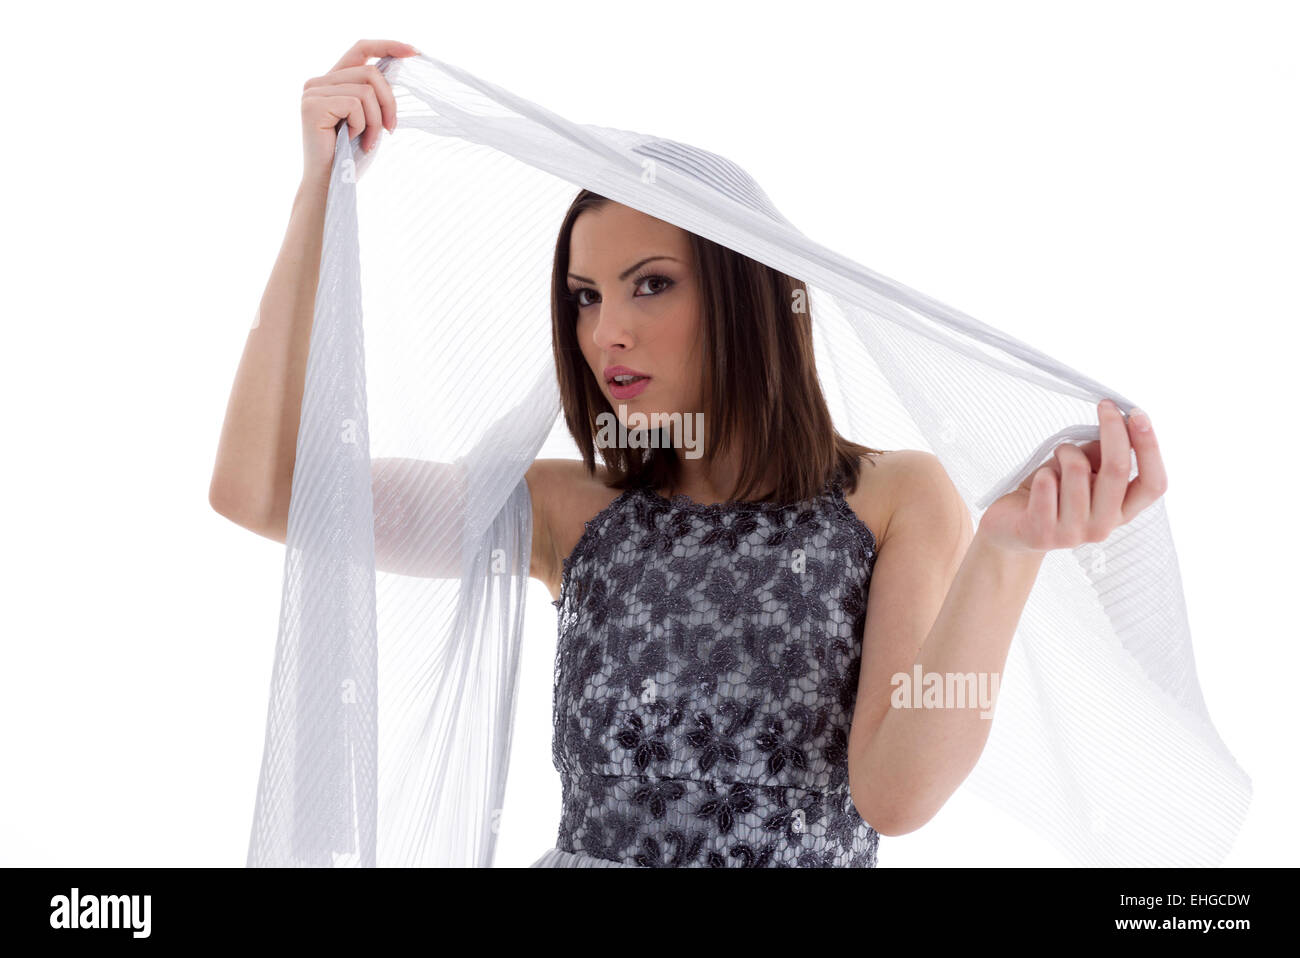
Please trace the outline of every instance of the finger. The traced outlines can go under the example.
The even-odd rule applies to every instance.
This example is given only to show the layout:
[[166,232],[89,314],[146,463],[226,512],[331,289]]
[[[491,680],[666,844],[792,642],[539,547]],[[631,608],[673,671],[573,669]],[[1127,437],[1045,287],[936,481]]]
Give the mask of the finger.
[[1132,461],[1132,449],[1124,416],[1114,400],[1106,399],[1099,403],[1100,457],[1095,466],[1097,474],[1093,484],[1092,505],[1092,517],[1098,532],[1103,524],[1108,530],[1121,523],[1123,504],[1128,490]]
[[373,87],[364,83],[343,83],[314,87],[308,90],[307,97],[354,96],[361,102],[365,120],[365,127],[363,131],[362,148],[368,151],[379,138],[382,122],[380,106]]
[[418,50],[411,45],[395,41],[376,39],[363,39],[357,41],[340,59],[329,72],[333,72],[345,67],[364,65],[369,57],[382,57],[387,56],[404,57],[419,54]]
[[1083,541],[1091,521],[1092,485],[1092,470],[1087,455],[1073,444],[1067,442],[1056,448],[1056,457],[1060,465],[1060,483],[1057,532],[1073,544]]
[[[1052,470],[1058,481],[1060,476],[1060,465],[1058,460],[1054,455],[1045,461],[1039,468]],[[1018,488],[1028,492],[1032,489],[1032,486],[1036,476],[1036,472],[1031,472],[1022,482]]]
[[333,72],[323,77],[313,78],[306,83],[305,89],[320,85],[355,84],[364,84],[370,87],[375,93],[382,117],[376,121],[376,128],[380,125],[392,131],[396,128],[396,120],[397,108],[395,96],[387,79],[377,66],[371,64],[362,66],[345,68]]
[[1101,444],[1100,440],[1092,440],[1075,446],[1088,457],[1091,468],[1094,473],[1100,469],[1101,461]]
[[372,72],[369,81],[375,92],[382,114],[382,125],[391,132],[396,129],[397,113],[396,99],[388,80],[375,64],[367,68]]
[[[325,108],[324,121],[320,125],[321,129],[337,129],[338,120],[346,120],[349,127],[349,139],[358,136],[364,130],[366,123],[364,111],[360,98],[353,96],[322,96],[319,104]],[[312,107],[312,101],[309,99],[303,102],[308,107]]]
[[1026,507],[1026,514],[1031,548],[1050,548],[1058,517],[1058,479],[1053,465],[1044,465],[1036,470],[1031,479],[1029,500]]
[[1141,410],[1132,409],[1128,418],[1129,436],[1137,459],[1138,475],[1129,486],[1122,508],[1122,520],[1126,523],[1167,491],[1167,476],[1154,431],[1149,420]]

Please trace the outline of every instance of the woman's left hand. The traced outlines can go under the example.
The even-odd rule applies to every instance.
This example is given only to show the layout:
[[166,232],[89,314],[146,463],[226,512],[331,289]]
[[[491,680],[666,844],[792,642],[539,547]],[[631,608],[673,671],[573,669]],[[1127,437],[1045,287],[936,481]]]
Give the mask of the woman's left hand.
[[[1055,449],[1054,458],[1033,472],[1017,489],[993,502],[981,518],[977,535],[1011,552],[1041,553],[1105,540],[1115,528],[1128,522],[1167,491],[1167,478],[1153,430],[1144,414],[1134,409],[1128,420],[1114,403],[1107,398],[1098,404],[1100,438],[1079,446],[1067,441]],[[1138,475],[1130,482],[1131,450],[1136,452]]]

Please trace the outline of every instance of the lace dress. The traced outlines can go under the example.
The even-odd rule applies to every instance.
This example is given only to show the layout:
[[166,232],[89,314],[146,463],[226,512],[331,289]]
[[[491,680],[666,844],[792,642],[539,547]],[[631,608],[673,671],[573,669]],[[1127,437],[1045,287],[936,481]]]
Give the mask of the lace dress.
[[553,709],[553,760],[562,781],[563,810],[556,843],[533,867],[875,867],[879,835],[858,813],[849,794],[847,746],[860,669],[860,643],[876,539],[847,503],[840,483],[832,479],[817,498],[794,504],[739,502],[700,504],[678,494],[670,499],[644,488],[625,490],[590,521],[562,568]]

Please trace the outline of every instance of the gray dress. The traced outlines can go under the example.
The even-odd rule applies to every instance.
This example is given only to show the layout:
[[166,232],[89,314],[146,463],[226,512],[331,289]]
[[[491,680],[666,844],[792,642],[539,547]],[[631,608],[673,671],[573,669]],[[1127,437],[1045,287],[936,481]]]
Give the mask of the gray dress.
[[556,843],[533,867],[875,867],[879,834],[858,814],[849,793],[847,747],[859,675],[862,631],[877,540],[848,504],[839,480],[830,480],[817,498],[789,505],[740,501],[701,505],[678,494],[670,499],[644,488],[626,489],[590,521],[563,566],[553,705],[553,759],[563,786],[563,810]]

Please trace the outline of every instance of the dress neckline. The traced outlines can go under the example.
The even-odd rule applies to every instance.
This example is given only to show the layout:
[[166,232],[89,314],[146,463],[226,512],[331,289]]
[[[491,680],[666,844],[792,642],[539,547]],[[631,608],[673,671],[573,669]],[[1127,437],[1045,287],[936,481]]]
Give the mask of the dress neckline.
[[861,539],[873,564],[878,542],[873,532],[851,507],[844,494],[843,480],[833,477],[824,484],[822,493],[812,499],[785,504],[737,500],[729,500],[717,503],[699,503],[680,493],[665,497],[647,486],[635,486],[624,489],[590,519],[586,521],[576,544],[562,560],[561,569],[560,594],[550,603],[557,608],[563,608],[569,595],[573,567],[588,547],[619,511],[638,497],[665,512],[677,511],[719,522],[722,516],[730,514],[751,514],[777,515],[799,512],[816,507],[818,503],[829,502],[832,513],[848,523]]
[[676,493],[666,496],[647,486],[633,487],[652,502],[695,515],[717,516],[741,512],[758,512],[768,514],[777,514],[804,510],[829,497],[842,495],[842,483],[834,478],[824,483],[821,492],[812,498],[788,503],[779,503],[751,500],[726,500],[714,503],[702,503],[694,500],[682,493]]

